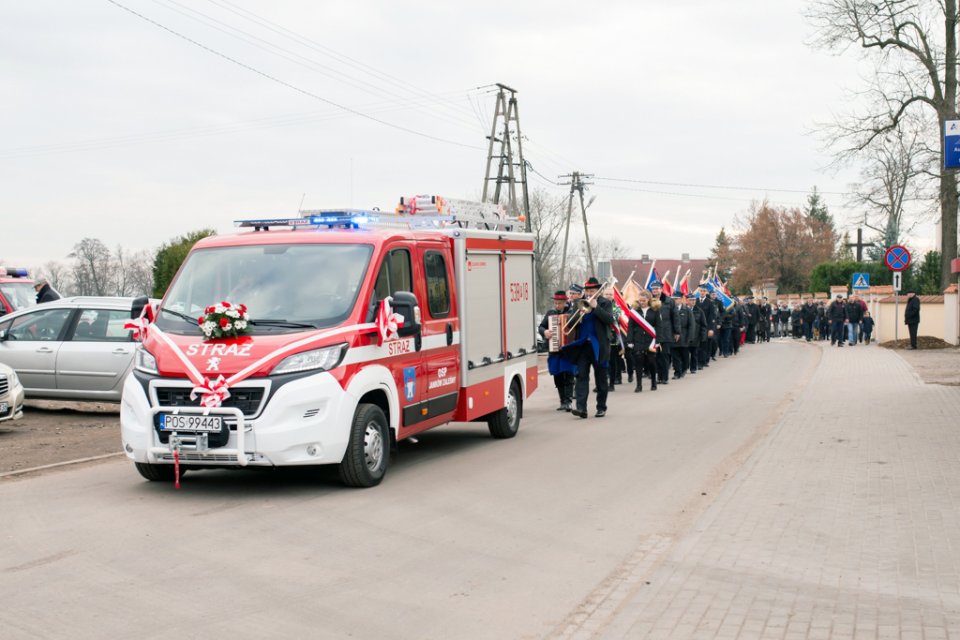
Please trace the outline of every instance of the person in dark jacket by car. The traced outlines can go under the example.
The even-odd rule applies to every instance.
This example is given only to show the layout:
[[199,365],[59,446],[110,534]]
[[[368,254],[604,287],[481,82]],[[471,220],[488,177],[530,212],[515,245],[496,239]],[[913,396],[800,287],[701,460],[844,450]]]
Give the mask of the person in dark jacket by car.
[[41,278],[36,281],[34,285],[34,288],[36,292],[36,302],[39,304],[54,301],[60,299],[61,296],[52,289],[46,279]]
[[801,308],[801,323],[803,335],[808,343],[812,341],[814,325],[817,315],[817,309],[812,298],[808,298]]
[[905,310],[904,321],[908,327],[910,338],[910,349],[917,349],[917,337],[918,327],[920,320],[920,301],[915,291],[911,290],[907,292],[907,301]]

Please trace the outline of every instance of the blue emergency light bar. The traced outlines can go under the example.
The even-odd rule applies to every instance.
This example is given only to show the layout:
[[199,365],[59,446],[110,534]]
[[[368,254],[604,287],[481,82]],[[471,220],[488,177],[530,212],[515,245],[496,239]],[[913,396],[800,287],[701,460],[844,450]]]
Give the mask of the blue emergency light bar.
[[21,277],[25,278],[30,277],[27,268],[7,267],[0,267],[0,277]]
[[377,211],[354,210],[319,210],[315,211],[302,211],[303,216],[298,218],[277,218],[265,219],[237,220],[233,223],[238,227],[253,227],[255,231],[267,230],[271,227],[318,227],[322,226],[330,228],[336,227],[355,228],[378,221],[379,217]]

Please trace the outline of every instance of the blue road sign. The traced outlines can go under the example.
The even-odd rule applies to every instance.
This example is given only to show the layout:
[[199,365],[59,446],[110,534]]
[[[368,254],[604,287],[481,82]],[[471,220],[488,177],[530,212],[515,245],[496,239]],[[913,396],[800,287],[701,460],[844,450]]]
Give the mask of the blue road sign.
[[869,289],[870,286],[869,281],[869,273],[854,273],[852,279],[852,288],[855,290],[860,290]]
[[950,169],[955,169],[960,168],[960,121],[945,121],[944,140],[944,167]]
[[894,245],[887,249],[884,256],[884,262],[888,268],[894,271],[903,271],[909,267],[911,260],[911,254],[905,247],[898,245]]

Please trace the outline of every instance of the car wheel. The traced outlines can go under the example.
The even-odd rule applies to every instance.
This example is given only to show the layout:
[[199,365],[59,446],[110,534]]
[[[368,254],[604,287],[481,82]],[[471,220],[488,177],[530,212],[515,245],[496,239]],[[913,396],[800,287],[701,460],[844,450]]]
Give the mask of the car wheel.
[[382,410],[375,404],[360,404],[355,413],[346,452],[339,466],[339,477],[344,484],[354,487],[370,487],[378,485],[382,480],[389,464],[391,442],[387,420]]
[[514,437],[518,432],[522,407],[522,399],[519,385],[515,380],[511,385],[505,407],[489,415],[487,420],[491,436],[498,439],[505,439]]

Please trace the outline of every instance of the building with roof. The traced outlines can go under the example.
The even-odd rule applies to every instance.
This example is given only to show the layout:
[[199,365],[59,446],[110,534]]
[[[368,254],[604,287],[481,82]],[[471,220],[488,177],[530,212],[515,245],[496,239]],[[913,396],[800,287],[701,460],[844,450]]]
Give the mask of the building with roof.
[[639,259],[611,260],[610,267],[612,274],[621,285],[625,283],[632,273],[634,280],[642,285],[646,280],[649,272],[655,262],[657,271],[661,278],[669,278],[670,283],[673,284],[677,272],[681,279],[686,272],[690,271],[688,282],[692,288],[702,281],[710,260],[706,258],[691,258],[689,254],[683,253],[680,259],[672,258],[652,258],[647,254],[643,254]]

